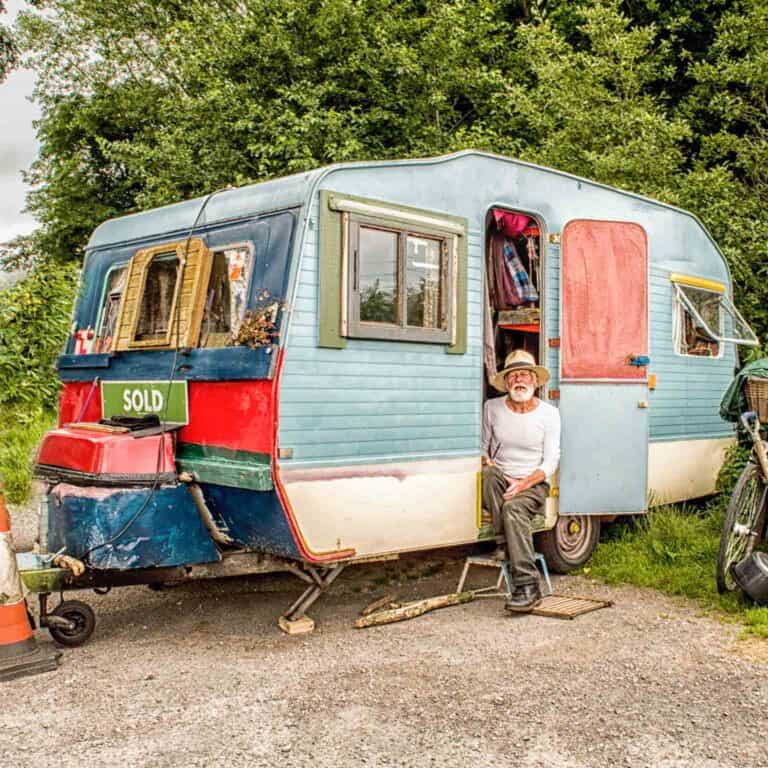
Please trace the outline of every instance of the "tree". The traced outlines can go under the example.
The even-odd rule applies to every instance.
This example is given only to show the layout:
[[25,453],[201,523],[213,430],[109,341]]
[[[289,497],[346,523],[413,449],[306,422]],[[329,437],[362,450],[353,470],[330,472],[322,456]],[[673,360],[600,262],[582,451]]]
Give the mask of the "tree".
[[[14,37],[9,28],[5,24],[0,24],[0,83],[2,83],[10,72],[18,64],[18,51],[16,46]],[[7,13],[5,0],[0,0],[0,15]]]
[[740,0],[722,17],[714,29],[714,40],[705,59],[691,66],[691,77],[696,83],[683,106],[699,128],[699,147],[695,168],[686,180],[684,201],[700,212],[725,252],[733,274],[738,305],[763,338],[768,334],[768,265],[766,259],[766,244],[768,237],[768,5],[759,0]]
[[678,0],[662,4],[652,0],[291,0],[119,0],[35,0],[46,13],[22,13],[16,34],[27,61],[38,70],[41,150],[27,177],[34,187],[28,206],[42,224],[35,236],[18,242],[10,260],[79,261],[90,230],[110,216],[338,161],[428,155],[468,147],[482,148],[538,162],[694,209],[724,246],[751,320],[768,327],[768,320],[748,294],[760,269],[765,231],[765,78],[765,12],[759,0]]

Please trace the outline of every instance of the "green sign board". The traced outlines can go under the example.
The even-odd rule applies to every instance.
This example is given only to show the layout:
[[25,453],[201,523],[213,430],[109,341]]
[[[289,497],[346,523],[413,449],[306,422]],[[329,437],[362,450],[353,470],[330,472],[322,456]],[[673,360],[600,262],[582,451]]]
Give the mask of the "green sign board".
[[102,407],[103,418],[114,418],[120,416],[135,416],[157,415],[162,422],[177,424],[189,424],[187,381],[166,382],[160,381],[106,381],[101,383]]

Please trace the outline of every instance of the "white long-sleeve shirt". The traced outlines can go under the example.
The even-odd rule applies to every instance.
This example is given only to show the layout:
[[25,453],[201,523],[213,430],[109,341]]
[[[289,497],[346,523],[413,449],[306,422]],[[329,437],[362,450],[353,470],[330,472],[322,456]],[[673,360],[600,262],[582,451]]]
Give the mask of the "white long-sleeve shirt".
[[548,479],[554,474],[559,464],[561,423],[558,409],[538,399],[536,408],[526,413],[515,413],[505,403],[506,397],[499,397],[485,401],[482,434],[482,447],[483,455],[494,462],[507,477],[517,479],[526,477],[539,468]]

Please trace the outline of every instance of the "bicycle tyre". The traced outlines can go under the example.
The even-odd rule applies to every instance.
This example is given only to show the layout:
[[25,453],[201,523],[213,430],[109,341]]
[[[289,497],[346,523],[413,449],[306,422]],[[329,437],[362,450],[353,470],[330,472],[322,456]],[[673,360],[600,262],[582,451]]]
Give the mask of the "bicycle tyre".
[[734,591],[738,588],[730,572],[730,567],[748,557],[755,548],[761,537],[764,518],[766,495],[766,483],[762,476],[760,468],[754,461],[749,461],[739,477],[732,493],[725,515],[718,554],[717,573],[717,589],[720,594]]

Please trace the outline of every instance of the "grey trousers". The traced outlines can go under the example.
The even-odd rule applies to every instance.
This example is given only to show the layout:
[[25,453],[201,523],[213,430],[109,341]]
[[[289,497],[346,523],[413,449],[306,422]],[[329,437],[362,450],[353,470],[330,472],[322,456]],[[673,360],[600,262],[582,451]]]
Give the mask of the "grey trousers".
[[549,493],[549,484],[542,482],[531,488],[521,492],[509,500],[505,500],[503,496],[508,484],[501,470],[495,466],[485,466],[482,472],[482,486],[483,506],[491,513],[496,534],[504,533],[506,539],[511,577],[515,587],[538,582],[539,576],[536,566],[531,529],[531,522],[534,516],[543,510],[546,499]]

